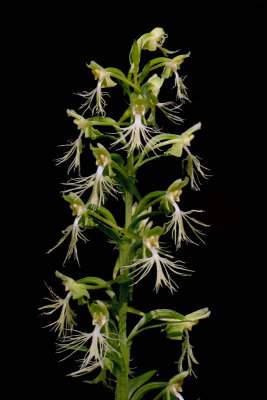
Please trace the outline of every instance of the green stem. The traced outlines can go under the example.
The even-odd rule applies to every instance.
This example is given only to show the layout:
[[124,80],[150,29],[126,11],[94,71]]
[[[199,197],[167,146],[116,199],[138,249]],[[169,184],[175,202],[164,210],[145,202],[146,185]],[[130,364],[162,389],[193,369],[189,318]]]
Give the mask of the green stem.
[[[129,381],[128,377],[129,373],[130,347],[127,341],[127,317],[129,293],[129,283],[124,283],[120,285],[119,302],[119,334],[121,342],[120,346],[121,348],[121,361],[120,366],[117,370],[115,400],[128,400],[129,396]],[[130,192],[126,191],[125,196],[125,229],[127,230],[131,223],[132,217],[132,211],[133,197]],[[129,264],[129,254],[131,245],[131,241],[125,238],[124,243],[120,251],[120,265],[123,266]],[[133,156],[130,156],[128,160],[128,175],[131,176],[133,168]],[[126,277],[130,274],[127,268],[121,271],[120,275]]]
[[128,85],[133,87],[137,92],[142,93],[141,89],[139,88],[129,80],[115,73],[111,73],[110,75],[115,78],[120,80],[124,82]]

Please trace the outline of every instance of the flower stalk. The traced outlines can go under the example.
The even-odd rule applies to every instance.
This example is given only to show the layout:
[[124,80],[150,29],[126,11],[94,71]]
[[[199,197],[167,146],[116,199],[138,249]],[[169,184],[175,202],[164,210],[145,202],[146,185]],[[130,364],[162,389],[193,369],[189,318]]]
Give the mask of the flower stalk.
[[[178,252],[183,243],[195,243],[188,232],[193,231],[196,240],[203,241],[201,227],[209,226],[190,215],[203,210],[182,211],[178,204],[183,190],[199,189],[198,176],[207,177],[198,157],[189,150],[196,131],[202,127],[198,122],[182,133],[177,132],[178,127],[183,121],[180,115],[183,102],[189,98],[180,73],[181,66],[190,53],[169,57],[174,52],[162,47],[168,37],[162,28],[157,27],[134,41],[130,51],[130,66],[127,76],[117,68],[105,68],[93,61],[87,65],[96,81],[96,86],[92,91],[79,93],[85,100],[82,116],[72,109],[67,111],[78,130],[77,138],[66,145],[71,148],[57,160],[57,164],[72,160],[67,172],[78,171],[78,175],[64,184],[63,197],[72,211],[73,221],[63,232],[63,236],[49,252],[69,241],[67,253],[63,264],[71,262],[72,255],[81,267],[79,273],[83,273],[83,262],[79,260],[79,243],[94,239],[93,231],[99,229],[117,253],[117,259],[108,281],[88,274],[76,280],[57,271],[56,275],[61,281],[66,293],[60,297],[49,287],[50,297],[47,304],[40,308],[43,314],[55,320],[47,324],[58,333],[58,353],[68,354],[65,358],[82,355],[77,369],[68,374],[73,377],[84,377],[99,372],[92,380],[84,380],[90,384],[102,382],[106,387],[113,390],[114,400],[139,400],[154,391],[153,399],[185,399],[181,394],[183,381],[192,373],[192,363],[196,364],[188,334],[200,320],[210,316],[207,307],[185,315],[169,309],[158,309],[147,311],[135,310],[133,303],[134,288],[142,279],[149,284],[154,280],[155,293],[168,289],[172,294],[179,288],[180,280],[191,273],[186,264],[162,245],[162,235],[167,238],[170,233]],[[132,343],[136,336],[147,330],[165,332],[168,339],[181,341],[181,353],[176,367],[167,382],[151,380],[156,370],[148,371],[136,377],[132,377]],[[183,174],[168,186],[166,182],[171,174],[167,174],[164,182],[152,193],[140,193],[138,188],[139,168],[146,163],[166,157],[175,165],[185,152],[187,157],[182,160]],[[105,115],[106,97],[118,83],[122,86],[124,92],[129,98],[120,118],[115,120]],[[95,161],[95,170],[81,177],[81,154],[87,140]],[[176,101],[160,99],[162,85],[173,76],[176,88]],[[175,125],[177,133],[166,133],[159,129],[156,120],[160,111]],[[124,209],[124,224],[118,224],[113,214],[110,198],[116,198],[118,209]],[[76,310],[82,306],[88,310],[88,322],[80,330]],[[164,56],[153,58],[141,69],[143,51],[153,52],[160,51]],[[129,332],[128,315],[129,311],[137,320],[136,325]]]

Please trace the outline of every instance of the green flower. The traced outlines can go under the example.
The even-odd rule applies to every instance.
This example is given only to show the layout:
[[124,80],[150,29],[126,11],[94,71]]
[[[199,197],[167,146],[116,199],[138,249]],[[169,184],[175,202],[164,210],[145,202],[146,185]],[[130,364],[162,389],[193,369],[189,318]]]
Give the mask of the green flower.
[[[108,94],[106,92],[102,92],[102,88],[108,88],[116,86],[116,84],[110,77],[111,73],[107,71],[102,67],[98,64],[93,61],[87,66],[91,69],[94,76],[97,81],[98,79],[97,87],[89,93],[85,91],[78,94],[86,99],[85,103],[80,108],[86,107],[85,111],[91,108],[92,113],[100,114],[105,116],[104,106],[105,108],[106,102],[103,96]],[[92,107],[92,103],[95,97],[96,101],[96,105]]]
[[65,190],[64,193],[74,193],[79,196],[82,196],[85,191],[92,188],[92,193],[87,203],[87,207],[89,205],[94,208],[98,208],[102,204],[105,202],[106,194],[113,195],[111,196],[116,197],[116,193],[118,193],[116,186],[117,184],[112,177],[114,174],[111,167],[111,156],[104,146],[98,143],[96,148],[91,145],[90,146],[96,159],[96,163],[97,167],[96,173],[86,177],[80,177],[71,179],[69,182],[65,183],[65,185],[70,186],[70,189]]
[[150,33],[143,34],[137,41],[137,43],[140,49],[143,50],[155,51],[158,47],[161,47],[168,35],[164,32],[163,28],[158,27],[153,29]]
[[74,213],[72,215],[76,217],[74,220],[73,224],[69,225],[66,229],[62,231],[63,236],[55,246],[48,251],[49,253],[62,244],[70,234],[71,238],[67,254],[64,263],[74,254],[74,258],[75,258],[79,264],[79,261],[77,247],[77,243],[79,238],[85,242],[89,241],[82,232],[82,229],[80,225],[82,218],[86,216],[87,210],[82,200],[75,193],[71,193],[67,196],[64,196],[64,199],[70,203],[70,207]]
[[180,69],[180,65],[184,62],[184,59],[190,56],[190,52],[184,55],[179,55],[173,58],[172,60],[164,62],[164,69],[162,75],[163,78],[166,79],[170,77],[174,74],[175,78],[175,85],[177,89],[177,97],[180,101],[184,102],[184,100],[189,100],[188,97],[186,87],[183,82],[184,78],[180,77],[178,73],[178,69]]
[[73,279],[65,275],[64,275],[58,271],[55,272],[56,276],[61,279],[66,291],[71,292],[73,301],[74,300],[78,300],[78,304],[82,304],[86,302],[85,298],[89,299],[90,298],[89,293],[87,289],[85,284],[78,283]]
[[104,368],[105,366],[104,362],[108,351],[109,352],[116,351],[110,344],[110,339],[107,327],[109,319],[109,314],[107,308],[103,302],[98,300],[94,303],[89,308],[93,318],[92,323],[94,327],[93,331],[89,333],[75,330],[73,334],[66,336],[58,352],[62,352],[74,349],[73,353],[87,346],[88,342],[91,342],[89,349],[85,353],[78,370],[71,373],[70,376],[80,376],[92,371],[99,367]]
[[183,241],[191,243],[196,244],[187,234],[185,230],[184,221],[189,227],[198,239],[204,242],[201,236],[205,234],[199,229],[194,225],[200,225],[206,227],[210,226],[200,221],[190,215],[193,213],[203,212],[203,210],[198,210],[182,211],[178,205],[182,192],[182,188],[188,183],[188,177],[183,181],[180,179],[176,180],[167,190],[164,198],[161,203],[164,208],[168,211],[174,210],[170,217],[171,219],[166,225],[166,233],[170,230],[172,231],[172,236],[178,249],[181,245],[182,240]]
[[[188,270],[183,266],[181,261],[172,261],[171,258],[173,258],[167,251],[163,251],[160,247],[159,242],[159,237],[163,232],[163,228],[159,227],[155,227],[146,233],[143,238],[144,257],[135,261],[130,265],[122,267],[125,269],[133,268],[129,275],[134,278],[139,278],[133,283],[136,284],[146,276],[152,269],[154,266],[156,269],[156,281],[155,288],[157,292],[160,286],[165,285],[169,288],[171,292],[176,291],[177,285],[173,280],[170,275],[169,271],[176,274],[183,275],[187,275],[183,271]],[[151,256],[146,256],[147,252]]]

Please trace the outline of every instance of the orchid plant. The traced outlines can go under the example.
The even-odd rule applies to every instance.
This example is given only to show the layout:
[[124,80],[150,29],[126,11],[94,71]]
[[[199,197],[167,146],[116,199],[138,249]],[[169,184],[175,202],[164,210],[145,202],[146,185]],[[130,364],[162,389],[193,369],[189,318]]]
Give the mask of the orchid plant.
[[[156,28],[134,41],[130,51],[130,68],[127,75],[117,68],[105,68],[93,61],[87,65],[97,82],[95,90],[79,93],[85,100],[82,113],[67,109],[68,116],[72,118],[78,129],[76,140],[65,145],[67,150],[56,164],[69,163],[68,172],[77,171],[77,176],[71,178],[64,184],[63,197],[72,210],[73,222],[63,230],[63,236],[51,250],[68,241],[68,248],[64,264],[73,256],[79,264],[78,247],[79,240],[86,242],[95,229],[100,229],[114,246],[118,256],[110,280],[106,281],[100,277],[88,276],[75,280],[57,271],[56,275],[65,287],[66,297],[61,299],[49,286],[50,297],[47,304],[40,308],[45,315],[57,315],[56,319],[48,325],[58,333],[58,351],[66,356],[80,354],[79,368],[69,374],[73,376],[86,376],[92,372],[97,374],[89,383],[102,382],[114,391],[116,400],[138,400],[152,394],[153,399],[183,399],[181,393],[184,380],[193,373],[193,364],[197,363],[189,339],[189,333],[200,320],[208,317],[210,313],[207,307],[185,315],[170,309],[157,309],[150,311],[139,311],[132,306],[134,287],[143,279],[156,277],[155,286],[156,293],[164,285],[173,293],[178,289],[177,282],[179,275],[189,275],[190,271],[182,261],[178,261],[162,244],[163,237],[170,232],[177,251],[184,242],[194,243],[199,239],[203,242],[203,233],[200,228],[208,226],[194,217],[203,210],[181,211],[179,204],[184,189],[187,185],[199,191],[201,177],[207,178],[206,168],[202,166],[198,157],[192,154],[189,148],[196,132],[200,130],[201,124],[197,123],[181,134],[165,133],[157,126],[156,117],[160,113],[178,126],[183,120],[180,116],[181,104],[188,100],[187,90],[180,72],[181,65],[190,53],[171,56],[176,52],[162,47],[167,36],[162,28]],[[168,339],[181,341],[181,352],[176,373],[165,382],[151,380],[157,371],[152,369],[134,377],[130,372],[131,346],[136,336],[151,328],[159,328]],[[178,177],[169,187],[141,195],[136,185],[138,170],[144,165],[160,157],[182,158],[183,176]],[[125,108],[120,119],[116,120],[106,116],[105,110],[107,93],[119,83],[127,99]],[[81,154],[87,140],[96,163],[96,171],[87,176],[81,176]],[[125,221],[123,226],[119,226],[113,214],[106,206],[111,195],[125,204]],[[86,332],[77,329],[76,306],[87,307],[92,327]],[[159,102],[159,97],[162,86],[167,79],[173,79],[176,95],[176,101]],[[142,52],[153,52],[159,50],[162,56],[150,60],[141,68],[140,64]],[[127,313],[133,313],[139,320],[130,332],[127,326]],[[158,215],[166,221],[162,226],[154,225]]]

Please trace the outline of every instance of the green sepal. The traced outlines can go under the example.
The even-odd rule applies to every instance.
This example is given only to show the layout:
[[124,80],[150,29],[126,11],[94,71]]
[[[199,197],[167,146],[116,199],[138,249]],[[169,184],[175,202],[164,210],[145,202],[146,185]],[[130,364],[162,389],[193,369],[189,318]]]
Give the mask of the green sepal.
[[85,215],[81,218],[81,226],[87,229],[92,229],[98,226],[98,225],[90,215],[87,214]]
[[131,399],[131,397],[135,391],[150,380],[153,375],[158,371],[156,370],[152,370],[145,373],[134,378],[129,380],[129,399]]
[[150,382],[152,383],[148,383],[140,387],[133,395],[130,400],[141,400],[149,391],[159,389],[163,389],[167,387],[168,383],[169,382]]
[[142,49],[151,51],[155,51],[159,45],[159,42],[161,42],[161,38],[165,35],[163,28],[159,27],[155,27],[151,32],[144,34],[138,39],[137,43],[141,50]]
[[180,179],[175,180],[168,188],[166,192],[166,195],[172,192],[181,190],[182,188],[188,184],[189,179],[187,176],[184,180]]
[[167,339],[168,338],[172,340],[182,340],[183,336],[183,332],[185,328],[186,327],[184,322],[181,321],[180,323],[171,323],[166,326],[162,331],[166,331],[167,335]]
[[155,227],[151,229],[146,233],[146,237],[149,238],[152,236],[161,236],[163,234],[164,230],[165,229],[159,226],[158,226],[156,227]]
[[97,300],[95,301],[89,305],[89,310],[93,318],[95,314],[99,315],[101,312],[109,321],[109,313],[107,307],[104,302],[100,301],[101,300]]
[[189,373],[188,371],[184,371],[180,373],[171,378],[169,382],[169,385],[172,385],[176,383],[181,382],[187,377],[188,377]]
[[[109,73],[108,73],[106,74],[105,75],[103,79],[102,86],[104,88],[114,87],[118,84],[112,80]],[[95,77],[95,79],[99,79],[96,75],[95,70],[97,69],[104,72],[109,72],[108,69],[106,69],[100,66],[100,65],[93,61],[91,61],[90,64],[86,64],[88,68],[92,69],[92,71]]]
[[83,208],[84,204],[83,202],[78,195],[72,192],[71,191],[68,195],[64,195],[62,196],[64,200],[70,203],[71,204],[77,204],[78,206],[82,206]]
[[72,290],[72,298],[75,300],[79,299],[83,299],[85,297],[89,299],[90,297],[88,291],[85,286],[84,286],[81,284],[75,284]]
[[105,157],[110,158],[110,153],[108,151],[102,144],[98,143],[97,144],[98,147],[94,147],[90,142],[89,148],[93,151],[95,157],[97,158],[101,156],[103,154]]
[[[106,371],[107,369],[105,365],[105,361],[108,360],[107,357],[105,357],[104,362],[104,367],[100,372],[94,379],[89,381],[90,380],[84,380],[83,382],[90,384],[97,384],[101,382],[106,387],[112,389],[112,387],[107,383],[106,378]],[[111,360],[109,360],[112,364],[113,364]]]
[[152,93],[151,92],[147,92],[146,95],[149,102],[152,106],[154,106],[158,103],[158,99],[157,96],[156,96]]
[[[165,195],[160,202],[160,210],[164,211],[163,212],[169,214],[167,213],[173,212],[174,208],[171,202],[168,198],[168,195],[176,191],[179,192],[179,197],[181,193],[181,189],[188,183],[189,179],[187,176],[184,180],[180,179],[178,179],[171,184],[168,188]],[[176,200],[177,201],[180,199]]]
[[194,312],[186,315],[185,318],[187,320],[194,320],[192,321],[208,318],[210,314],[211,313],[207,307],[202,309],[201,309]]
[[85,138],[89,138],[93,140],[95,140],[101,136],[102,136],[102,134],[99,130],[94,128],[92,124],[88,124],[85,128],[84,130],[85,134]]
[[163,85],[164,79],[160,77],[156,74],[154,74],[154,75],[150,77],[146,83],[142,85],[141,89],[145,92],[151,104],[156,105],[158,102],[158,97],[160,90],[161,86]]
[[82,305],[87,304],[88,300],[84,297],[81,297],[77,299],[77,302],[79,306]]
[[83,304],[87,301],[83,299],[85,297],[89,299],[90,297],[89,293],[86,287],[86,285],[79,283],[71,278],[65,275],[64,275],[58,271],[55,272],[56,277],[61,279],[65,288],[65,290],[70,291],[71,291],[73,300],[78,300],[82,299],[82,304]]
[[171,148],[166,151],[165,154],[166,156],[170,156],[181,157],[183,150],[183,141],[182,139],[173,144]]

